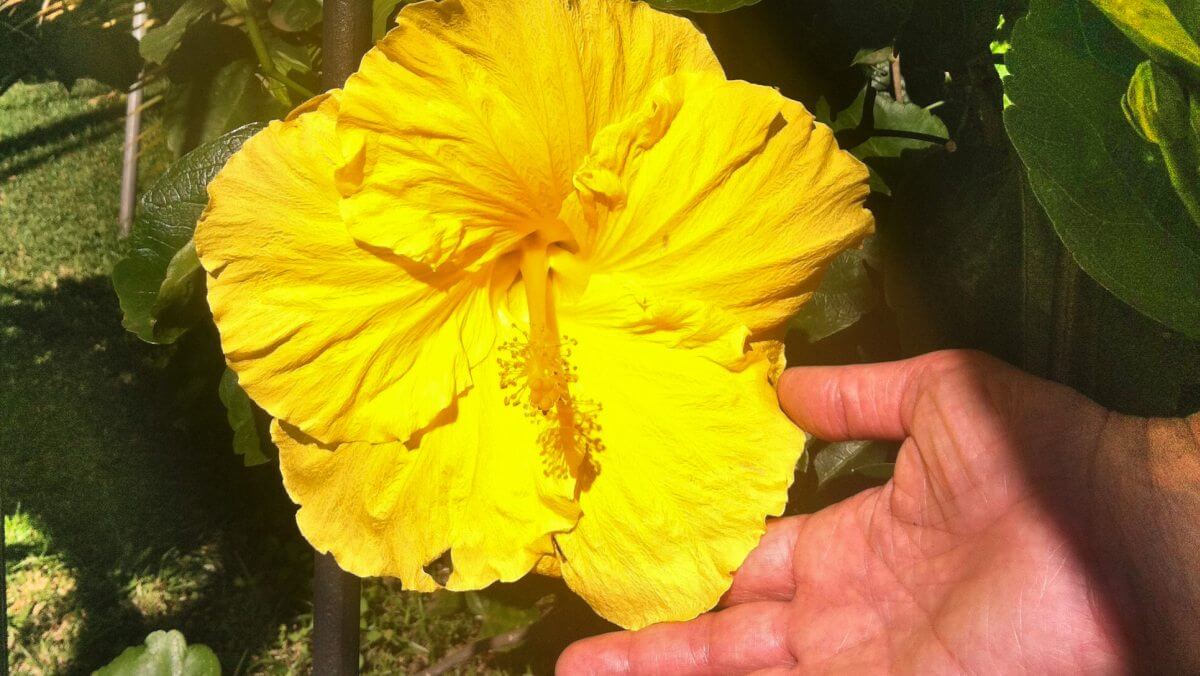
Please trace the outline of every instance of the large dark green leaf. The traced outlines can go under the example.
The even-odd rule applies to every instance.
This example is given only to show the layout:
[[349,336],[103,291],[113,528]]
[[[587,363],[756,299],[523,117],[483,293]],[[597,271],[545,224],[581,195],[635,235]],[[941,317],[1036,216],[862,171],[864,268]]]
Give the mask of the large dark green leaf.
[[1027,169],[1034,192],[1049,215],[1059,236],[1083,269],[1122,300],[1165,325],[1193,337],[1200,337],[1200,233],[1175,193],[1160,154],[1128,125],[1119,103],[1142,55],[1091,6],[1078,0],[1032,0],[1029,15],[1017,24],[1007,62],[1011,75],[1006,80],[1006,92],[1013,103],[1004,114],[1007,129]]
[[146,637],[144,645],[127,648],[112,662],[96,672],[98,676],[220,676],[220,664],[214,652],[206,646],[198,644],[188,646],[184,637],[179,631],[154,631]]
[[138,216],[132,235],[132,252],[114,267],[112,278],[124,316],[123,325],[144,340],[153,343],[172,343],[189,327],[207,315],[203,295],[203,278],[190,245],[195,224],[207,202],[207,186],[226,161],[261,126],[248,124],[194,150],[169,168],[141,198]]
[[716,13],[725,12],[756,3],[760,0],[647,0],[649,4],[661,10],[668,11],[682,11],[706,13]]
[[213,11],[220,7],[220,0],[185,0],[164,24],[152,28],[142,37],[139,47],[140,54],[147,61],[158,64],[164,63],[169,55],[179,46],[188,28],[204,15]]
[[308,30],[321,21],[322,7],[320,0],[274,0],[268,10],[268,18],[271,24],[278,29],[285,32],[298,32]]
[[237,374],[227,367],[220,381],[218,391],[219,397],[226,410],[228,422],[233,432],[233,451],[242,457],[245,466],[254,466],[271,461],[264,451],[264,442],[261,436],[254,405],[238,383]]

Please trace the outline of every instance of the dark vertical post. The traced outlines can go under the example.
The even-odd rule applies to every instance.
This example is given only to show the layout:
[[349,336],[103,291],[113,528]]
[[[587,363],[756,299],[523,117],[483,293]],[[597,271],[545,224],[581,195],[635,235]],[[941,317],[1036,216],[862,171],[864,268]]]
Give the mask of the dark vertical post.
[[314,566],[314,590],[313,670],[314,676],[351,676],[358,674],[359,652],[360,579],[342,570],[331,555],[315,553]]
[[322,49],[323,85],[326,89],[341,87],[349,75],[356,70],[363,54],[370,48],[371,40],[372,0],[324,0],[323,5]]
[[[316,676],[352,676],[358,673],[359,649],[359,611],[361,591],[360,579],[340,569],[332,555],[315,553],[313,585],[314,589],[313,672]],[[323,66],[322,83],[326,89],[341,87],[350,74],[356,69],[362,56],[371,45],[372,0],[323,0],[322,59]]]

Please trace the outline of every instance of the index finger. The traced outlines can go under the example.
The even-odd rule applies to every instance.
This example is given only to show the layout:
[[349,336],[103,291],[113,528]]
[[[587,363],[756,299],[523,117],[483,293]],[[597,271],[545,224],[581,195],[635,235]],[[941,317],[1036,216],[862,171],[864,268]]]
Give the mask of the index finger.
[[561,676],[658,674],[687,675],[744,673],[767,668],[794,664],[795,660],[787,646],[789,605],[783,602],[758,602],[744,604],[704,615],[687,622],[659,624],[637,631],[617,632],[586,638],[571,645],[559,656],[555,673]]
[[800,427],[826,441],[865,440],[900,441],[910,435],[918,395],[930,386],[932,379],[969,369],[990,369],[988,360],[979,353],[962,350],[946,350],[899,361],[843,366],[808,366],[788,369],[780,378],[778,392],[782,408]]

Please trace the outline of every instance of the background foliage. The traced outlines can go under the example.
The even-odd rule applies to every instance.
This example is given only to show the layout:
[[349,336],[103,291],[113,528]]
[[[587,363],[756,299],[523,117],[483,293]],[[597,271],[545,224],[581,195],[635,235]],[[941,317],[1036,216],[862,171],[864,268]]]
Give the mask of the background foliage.
[[[845,363],[897,358],[952,346],[984,350],[1039,375],[1072,385],[1108,407],[1142,415],[1182,415],[1200,409],[1200,42],[1200,14],[1189,0],[926,0],[655,0],[662,9],[687,13],[706,33],[731,76],[773,86],[805,104],[836,131],[838,141],[869,165],[877,233],[861,250],[846,252],[831,266],[817,295],[793,320],[788,337],[789,363]],[[159,348],[165,366],[187,374],[199,396],[224,406],[233,446],[246,463],[274,473],[264,417],[221,366],[190,236],[212,174],[260,123],[281,116],[316,90],[320,68],[318,0],[153,0],[153,24],[139,46],[126,37],[131,6],[118,0],[86,0],[35,7],[27,0],[0,2],[0,53],[0,91],[19,80],[91,78],[119,88],[141,81],[175,163],[144,193],[131,244],[112,275],[127,329]],[[467,616],[459,651],[424,659],[481,660],[505,669],[541,669],[566,638],[604,627],[559,584],[536,581],[463,597],[445,595],[431,605],[449,617]],[[798,472],[789,511],[810,511],[888,478],[896,446],[864,442],[828,444],[814,439]],[[383,654],[408,654],[394,626],[381,619],[364,637]],[[404,0],[375,0],[373,27],[379,37]],[[104,42],[103,58],[81,59],[73,46]]]

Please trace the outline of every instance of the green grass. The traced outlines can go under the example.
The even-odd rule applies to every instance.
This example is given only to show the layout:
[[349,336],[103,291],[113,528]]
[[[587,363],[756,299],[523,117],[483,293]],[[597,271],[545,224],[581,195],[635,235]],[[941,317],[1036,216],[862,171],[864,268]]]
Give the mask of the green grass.
[[[190,643],[205,643],[217,652],[225,673],[308,673],[311,668],[311,551],[299,535],[275,463],[246,469],[231,449],[230,434],[215,389],[223,365],[211,333],[188,334],[177,348],[148,346],[125,331],[108,275],[123,246],[116,236],[123,105],[119,97],[94,84],[81,83],[70,94],[59,85],[16,86],[0,97],[0,470],[7,555],[10,667],[13,674],[88,674],[157,629],[179,629]],[[449,593],[428,596],[403,592],[393,580],[364,581],[361,654],[364,674],[410,673],[428,667],[452,649],[504,629],[517,608],[551,592],[563,600],[516,650],[464,660],[457,673],[545,673],[568,640],[606,627],[558,583],[534,580],[469,599]],[[141,175],[148,182],[170,162],[153,114],[145,123]]]

